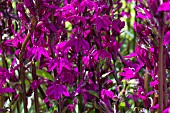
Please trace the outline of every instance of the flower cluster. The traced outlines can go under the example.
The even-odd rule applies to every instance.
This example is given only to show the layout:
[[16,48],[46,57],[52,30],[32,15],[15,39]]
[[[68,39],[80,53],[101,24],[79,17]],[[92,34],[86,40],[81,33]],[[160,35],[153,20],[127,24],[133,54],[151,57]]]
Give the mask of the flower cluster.
[[[57,113],[70,112],[90,112],[88,113],[97,112],[101,113],[105,112],[109,113],[118,112],[151,111],[154,112],[159,109],[159,112],[168,112],[170,104],[168,96],[169,92],[167,89],[169,82],[169,72],[170,66],[169,59],[169,39],[170,33],[169,28],[170,8],[170,1],[163,2],[156,0],[134,0],[79,0],[21,0],[17,1],[11,0],[0,0],[0,59],[0,111],[21,112],[20,110],[24,108],[24,113],[35,111],[36,113],[43,112],[53,112]],[[126,43],[126,35],[122,36],[122,32],[129,33],[132,31],[122,31],[125,26],[130,25],[129,18],[132,18],[130,11],[126,13],[126,8],[129,8],[128,4],[136,4],[134,8],[136,12],[135,21],[133,25],[133,31],[135,39],[134,48],[130,54],[124,54],[124,45],[131,45]],[[126,16],[127,18],[127,24],[121,19]],[[127,6],[124,7],[124,3],[128,3]],[[20,104],[23,104],[20,109]]]

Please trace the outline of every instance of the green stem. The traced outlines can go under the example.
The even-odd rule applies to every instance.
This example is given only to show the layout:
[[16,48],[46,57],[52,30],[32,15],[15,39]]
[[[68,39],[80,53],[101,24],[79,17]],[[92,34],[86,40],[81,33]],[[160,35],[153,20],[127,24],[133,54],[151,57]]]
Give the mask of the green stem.
[[82,57],[81,52],[79,52],[78,59],[78,70],[80,74],[79,75],[79,83],[82,78]]
[[166,76],[166,71],[165,73],[166,67],[166,50],[164,46],[164,60],[163,64],[164,62],[163,67],[164,72],[163,77],[163,92],[164,96],[163,94],[164,100],[164,108],[168,107],[167,106],[168,97],[167,96],[167,89]]
[[22,84],[22,91],[23,89],[22,95],[22,99],[24,106],[24,113],[28,113],[27,104],[26,90],[25,77],[26,79],[24,65],[24,61],[23,57],[27,43],[30,39],[31,35],[35,28],[37,24],[37,20],[36,17],[33,17],[32,20],[32,25],[31,23],[32,27],[29,31],[27,35],[25,40],[24,41],[22,45],[20,55],[19,53],[20,68],[20,75],[22,83],[21,86]]
[[20,96],[17,98],[19,98],[17,102],[17,112],[20,113],[21,113],[20,110]]
[[145,72],[144,75],[144,87],[145,93],[148,93],[149,86],[148,82],[149,84],[149,76],[147,72]]
[[[4,101],[3,94],[0,94],[0,108],[3,108],[4,104]],[[5,67],[5,58],[4,60],[5,57],[4,56],[3,45],[2,46],[2,52],[3,50],[2,55],[2,66]],[[0,42],[2,43],[2,32],[0,32]]]
[[[43,100],[47,97],[46,96],[42,88],[41,87],[40,85],[38,88],[38,89],[41,95]],[[47,102],[46,105],[48,109],[50,109],[49,102]]]
[[[34,98],[35,108],[35,112],[38,113],[39,113],[39,107],[38,96],[38,92],[36,87],[34,90]],[[33,80],[38,80],[38,78],[36,74],[36,70],[35,63],[34,61],[32,64],[32,72]]]
[[22,98],[24,106],[24,113],[28,113],[27,104],[26,90],[25,79],[26,78],[25,75],[24,65],[22,57],[20,57],[20,75],[22,83],[21,85],[22,87],[23,92],[22,93]]
[[[79,75],[79,80],[78,81],[80,82],[82,78],[82,56],[81,49],[78,55],[78,70],[80,74]],[[79,113],[82,113],[83,107],[83,100],[82,95],[79,95],[78,98],[78,107],[79,111],[78,109]]]
[[159,97],[158,99],[159,105],[159,113],[162,113],[163,111],[163,99],[164,101],[163,96],[163,82],[164,70],[163,66],[164,68],[163,63],[164,65],[164,55],[163,48],[164,34],[164,16],[163,18],[164,14],[162,12],[161,15],[162,17],[159,22],[159,28],[160,26],[159,31],[159,35],[160,33],[159,40],[159,47],[158,62],[158,80],[159,78],[158,82],[159,80],[158,89],[159,95],[158,93]]
[[[155,106],[158,102],[158,96],[156,92],[155,92],[153,96],[153,105],[151,106]],[[156,111],[157,110],[153,109],[152,108],[151,113],[155,113]]]

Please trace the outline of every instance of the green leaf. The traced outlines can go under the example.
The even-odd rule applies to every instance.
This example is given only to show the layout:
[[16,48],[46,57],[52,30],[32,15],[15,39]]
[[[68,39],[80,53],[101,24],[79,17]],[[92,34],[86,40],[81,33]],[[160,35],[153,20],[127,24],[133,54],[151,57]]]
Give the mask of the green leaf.
[[88,92],[94,96],[98,98],[99,98],[98,94],[94,91],[90,90],[86,91]]
[[72,29],[72,24],[68,21],[66,21],[65,24],[65,28],[69,31],[73,30]]
[[49,73],[45,71],[40,69],[36,69],[36,74],[39,76],[43,77],[52,81],[54,81],[54,80],[53,76]]
[[119,105],[119,109],[121,109],[125,108],[126,105],[125,102],[121,102]]
[[92,108],[93,106],[91,102],[87,102],[86,105],[87,108]]

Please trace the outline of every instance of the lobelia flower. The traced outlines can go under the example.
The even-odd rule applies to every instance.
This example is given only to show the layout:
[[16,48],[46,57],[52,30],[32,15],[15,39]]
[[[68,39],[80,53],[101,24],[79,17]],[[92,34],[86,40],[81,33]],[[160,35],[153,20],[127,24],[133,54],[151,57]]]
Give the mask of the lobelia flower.
[[88,7],[86,8],[91,10],[91,11],[97,8],[97,4],[94,2],[90,0],[83,0],[78,7],[78,9],[79,13],[80,13],[84,12],[86,7]]
[[156,15],[157,14],[158,4],[158,0],[148,0],[148,5],[150,8],[153,15]]
[[168,1],[163,3],[159,6],[158,11],[170,11],[170,7],[169,9],[170,5],[170,2]]
[[164,37],[164,45],[168,45],[170,42],[170,31],[167,31]]
[[86,19],[85,18],[81,16],[74,15],[72,16],[67,17],[67,21],[71,22],[72,24],[77,25],[81,23],[82,23],[83,26],[87,25],[86,24]]
[[71,88],[74,84],[74,82],[75,84],[78,77],[78,75],[81,73],[79,73],[77,68],[75,68],[71,70],[69,70],[65,68],[63,68],[63,70],[60,74],[60,80],[64,83],[68,83],[68,84]]
[[[137,12],[136,18],[148,19],[152,17],[152,16],[149,11],[145,8],[142,8],[138,6],[136,6],[135,9]],[[142,13],[143,12],[145,13]]]
[[123,68],[124,72],[122,72],[119,74],[125,78],[122,79],[130,79],[135,77],[136,76],[136,72],[135,74],[134,69],[130,68]]
[[131,16],[132,15],[128,12],[122,11],[121,13],[122,17],[130,18]]
[[99,16],[95,18],[96,29],[98,33],[102,28],[105,29],[107,32],[109,29],[109,25],[110,27],[111,22],[108,18],[108,16]]
[[106,89],[102,89],[101,94],[102,99],[104,100],[108,100],[108,98],[113,99],[114,97],[114,96],[113,92]]
[[154,86],[158,85],[158,80],[153,80],[155,81],[150,82],[150,86],[152,87],[156,87]]
[[49,58],[49,55],[47,51],[44,47],[37,46],[33,46],[33,47],[28,49],[27,56],[28,58],[32,58],[33,57],[36,61],[40,60],[40,59],[42,55],[46,57],[47,58]]
[[62,71],[64,67],[65,68],[69,70],[73,69],[72,68],[72,65],[67,59],[63,58],[56,58],[52,60],[51,60],[48,67],[50,68],[47,70],[51,71],[56,68],[57,68],[57,72],[59,75]]
[[18,3],[20,4],[17,4],[17,9],[21,14],[20,15],[22,20],[23,20],[28,23],[31,21],[29,19],[25,12],[25,10],[22,4]]
[[77,38],[79,39],[70,39],[67,43],[65,47],[65,48],[70,47],[74,47],[76,53],[78,53],[82,47],[83,50],[89,50],[90,48],[90,47],[89,43],[85,40],[81,38]]
[[170,107],[166,108],[163,112],[164,113],[169,113],[170,111]]
[[12,93],[16,91],[15,90],[11,88],[7,87],[3,88],[3,86],[7,81],[8,80],[10,79],[12,73],[11,73],[7,70],[3,68],[0,68],[0,94],[8,93]]
[[0,94],[9,93],[14,93],[16,91],[14,89],[6,87],[7,88],[0,88]]
[[139,98],[143,100],[144,102],[144,104],[146,108],[150,108],[151,107],[150,102],[148,98],[148,96],[149,96],[155,92],[149,92],[147,95],[144,90],[141,86],[138,86],[138,88],[137,92],[134,96],[136,97],[134,98]]
[[[122,21],[118,19],[116,19],[112,21],[112,26],[111,26],[113,31],[113,35],[115,35],[115,36],[119,34],[120,34],[121,29],[125,26],[125,22]],[[115,32],[115,33],[114,34],[114,32]]]
[[108,52],[105,50],[97,50],[91,55],[95,58],[93,59],[98,62],[100,58],[103,60],[106,58],[109,60],[112,58],[112,55]]
[[32,15],[36,16],[34,4],[33,0],[24,0],[24,4],[29,10]]
[[114,96],[113,92],[106,89],[102,89],[101,93],[101,97],[104,103],[106,104],[110,111],[112,111],[111,104],[109,99],[111,99],[111,101],[114,97]]
[[50,99],[57,100],[63,97],[61,96],[63,95],[67,97],[70,96],[70,95],[66,86],[61,84],[54,83],[50,83],[53,84],[47,88],[46,93],[46,94]]

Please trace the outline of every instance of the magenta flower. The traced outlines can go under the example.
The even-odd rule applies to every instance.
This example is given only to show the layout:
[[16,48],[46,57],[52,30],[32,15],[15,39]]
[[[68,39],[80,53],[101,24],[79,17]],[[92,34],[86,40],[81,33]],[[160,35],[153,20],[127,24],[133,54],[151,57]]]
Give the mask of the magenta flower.
[[132,15],[128,12],[122,11],[121,16],[122,14],[122,17],[130,18],[131,16]]
[[135,74],[134,69],[130,68],[123,68],[124,72],[122,72],[119,74],[125,78],[123,79],[130,79],[135,77],[136,76],[136,72]]
[[170,107],[166,108],[163,112],[164,113],[169,113],[170,111]]
[[44,47],[37,46],[33,46],[35,47],[30,48],[27,53],[27,57],[29,58],[33,57],[36,61],[40,60],[40,59],[42,55],[46,57],[47,58],[49,58],[49,55],[47,51]]
[[24,2],[24,4],[29,10],[32,15],[36,16],[34,4],[33,0],[23,0]]
[[78,8],[79,13],[84,12],[84,11],[86,7],[90,9],[91,10],[93,10],[97,8],[97,4],[94,4],[96,3],[90,0],[83,0],[80,4]]
[[65,68],[69,70],[71,70],[72,66],[72,65],[67,59],[63,58],[59,59],[60,58],[56,58],[52,60],[51,60],[48,66],[49,67],[49,71],[51,71],[56,68],[59,75],[62,71],[64,67]]
[[96,26],[96,30],[99,31],[103,28],[104,29],[107,31],[109,30],[109,26],[111,25],[111,21],[109,20],[108,16],[98,16],[98,18],[97,16],[95,20]]
[[102,99],[104,103],[105,104],[106,104],[108,109],[111,111],[112,111],[111,106],[110,99],[111,101],[114,97],[114,96],[113,92],[106,89],[102,89],[101,94]]
[[153,87],[157,85],[158,85],[158,80],[153,80],[155,81],[150,82],[150,86]]
[[17,9],[21,14],[20,15],[22,20],[23,20],[28,23],[29,21],[29,19],[25,12],[25,10],[22,4],[18,3],[20,4],[17,4]]
[[0,88],[0,94],[8,93],[12,93],[16,91],[15,90],[11,88],[6,88],[8,87],[4,88]]
[[164,37],[164,45],[168,45],[170,42],[170,31],[166,32],[166,33]]
[[85,40],[81,38],[82,39],[70,39],[67,43],[65,47],[65,48],[70,47],[74,47],[76,53],[78,53],[82,47],[83,50],[89,50],[90,48],[90,47],[89,43]]
[[170,2],[168,1],[169,2],[165,2],[159,6],[158,11],[170,11]]
[[113,92],[105,89],[102,89],[101,94],[101,96],[103,100],[107,98],[113,99],[114,97],[114,96]]
[[46,95],[51,99],[57,100],[61,98],[62,96],[63,95],[67,97],[70,95],[66,86],[64,85],[53,83],[52,84],[52,85],[48,87],[46,91]]
[[108,52],[105,50],[97,50],[91,55],[93,56],[95,61],[98,61],[100,57],[103,61],[106,57],[108,60],[112,58],[112,55]]

